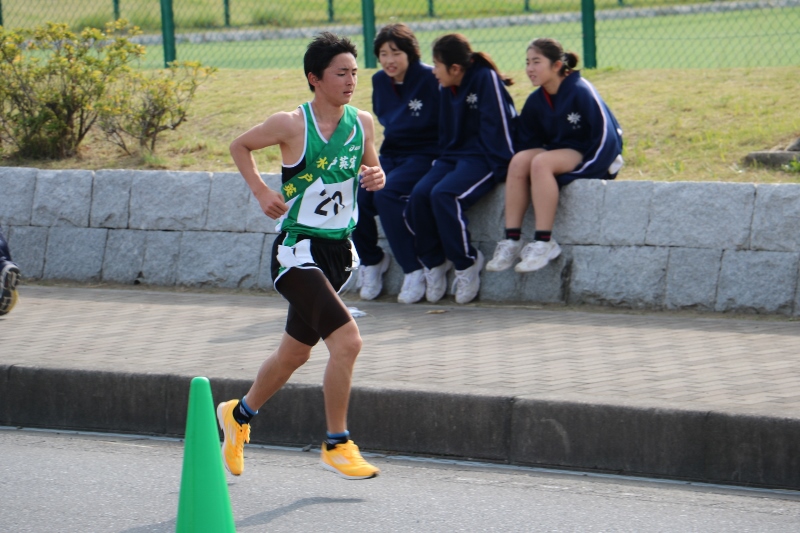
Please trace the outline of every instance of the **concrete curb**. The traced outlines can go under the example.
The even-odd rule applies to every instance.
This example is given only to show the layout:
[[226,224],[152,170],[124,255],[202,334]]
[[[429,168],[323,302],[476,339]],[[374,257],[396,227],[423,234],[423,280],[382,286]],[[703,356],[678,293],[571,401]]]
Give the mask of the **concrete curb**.
[[[515,464],[587,470],[708,482],[800,490],[800,419],[549,400],[487,394],[460,394],[408,388],[357,387],[353,390],[350,409],[350,427],[362,448],[381,451],[456,457]],[[0,425],[79,430],[124,432],[176,436],[184,434],[190,376],[95,371],[0,365]],[[272,400],[253,426],[252,443],[287,445],[317,445],[325,427],[321,385],[287,385]],[[214,402],[242,396],[251,384],[247,380],[211,379]]]

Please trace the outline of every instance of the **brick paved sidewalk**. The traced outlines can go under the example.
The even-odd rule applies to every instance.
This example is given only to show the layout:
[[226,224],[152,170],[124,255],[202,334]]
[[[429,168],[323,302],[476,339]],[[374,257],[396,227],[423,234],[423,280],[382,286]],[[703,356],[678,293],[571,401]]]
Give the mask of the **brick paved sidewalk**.
[[[357,320],[365,342],[354,375],[354,386],[399,386],[466,393],[477,391],[508,395],[654,407],[664,407],[797,417],[800,412],[800,322],[787,319],[758,319],[652,313],[591,312],[527,308],[417,304],[409,307],[390,302],[360,302],[356,298],[347,301],[368,314]],[[213,378],[252,379],[261,361],[277,344],[284,325],[286,302],[277,296],[71,287],[22,286],[20,304],[0,321],[0,364],[207,376]],[[327,359],[322,344],[315,349],[311,360],[291,378],[294,383],[320,384]]]

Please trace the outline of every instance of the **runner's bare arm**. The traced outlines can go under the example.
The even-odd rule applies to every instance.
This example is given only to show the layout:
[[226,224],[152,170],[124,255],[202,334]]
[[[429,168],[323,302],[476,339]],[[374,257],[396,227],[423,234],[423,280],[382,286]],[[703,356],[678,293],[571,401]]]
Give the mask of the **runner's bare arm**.
[[265,184],[260,175],[252,152],[270,146],[289,144],[297,134],[297,121],[292,113],[283,112],[272,115],[263,122],[238,136],[230,145],[230,152],[235,164],[261,206],[262,211],[271,218],[276,219],[286,213],[287,207],[280,192],[271,189]]
[[360,173],[362,177],[361,182],[361,187],[365,188],[369,191],[376,191],[382,189],[385,184],[385,175],[383,169],[381,168],[377,152],[374,145],[375,136],[374,131],[374,122],[371,114],[364,111],[359,111],[359,118],[363,124],[365,136],[364,143],[364,151]]

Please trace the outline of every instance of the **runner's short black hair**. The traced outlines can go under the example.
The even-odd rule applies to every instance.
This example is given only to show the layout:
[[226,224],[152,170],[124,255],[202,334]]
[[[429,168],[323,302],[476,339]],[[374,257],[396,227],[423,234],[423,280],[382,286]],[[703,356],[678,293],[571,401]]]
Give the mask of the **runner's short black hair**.
[[[349,53],[357,58],[357,50],[355,45],[346,37],[340,37],[330,32],[322,32],[308,44],[304,59],[304,69],[307,80],[309,72],[321,79],[325,70],[336,56],[343,53]],[[315,88],[309,83],[310,90],[314,92]]]

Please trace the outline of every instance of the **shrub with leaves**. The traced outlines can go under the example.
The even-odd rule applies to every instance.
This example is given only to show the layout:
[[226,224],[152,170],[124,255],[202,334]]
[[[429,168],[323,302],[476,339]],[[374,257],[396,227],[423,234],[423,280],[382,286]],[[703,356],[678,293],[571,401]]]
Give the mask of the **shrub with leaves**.
[[217,70],[211,67],[203,67],[197,62],[172,62],[166,70],[146,73],[132,73],[117,84],[100,110],[100,117],[98,124],[110,141],[119,146],[128,154],[133,154],[129,143],[136,142],[142,152],[153,153],[159,134],[167,130],[174,130],[186,120],[189,105],[200,85]]
[[8,30],[0,26],[0,145],[10,146],[21,156],[37,159],[70,157],[75,154],[79,145],[98,118],[100,104],[107,96],[110,86],[130,73],[129,63],[145,54],[145,47],[131,42],[128,37],[137,33],[137,28],[129,28],[124,20],[107,24],[105,31],[88,27],[78,35],[69,30],[67,25],[50,23],[32,30]]

